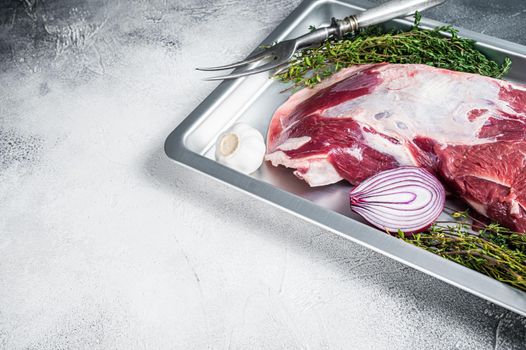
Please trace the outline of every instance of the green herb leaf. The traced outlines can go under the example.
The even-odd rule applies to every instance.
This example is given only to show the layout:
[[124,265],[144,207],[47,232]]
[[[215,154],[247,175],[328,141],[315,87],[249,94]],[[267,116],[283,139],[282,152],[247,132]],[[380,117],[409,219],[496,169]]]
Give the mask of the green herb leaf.
[[413,26],[415,27],[415,28],[419,26],[422,17],[420,12],[416,11],[414,16],[415,18]]
[[291,60],[289,68],[274,76],[280,81],[293,83],[293,88],[312,87],[341,69],[357,64],[389,62],[387,63],[422,64],[458,71],[478,74],[496,78],[500,78],[508,72],[511,66],[511,60],[507,57],[501,65],[490,59],[475,48],[475,41],[459,37],[457,30],[449,26],[440,27],[433,30],[426,30],[418,27],[421,17],[417,12],[414,27],[407,31],[388,31],[380,27],[370,27],[354,36],[350,36],[340,40],[333,38],[320,47],[303,50],[295,54]]
[[411,236],[398,233],[398,236],[406,242],[424,249],[438,255],[484,274],[504,283],[511,285],[526,292],[526,235],[514,232],[495,223],[482,225],[482,229],[476,232],[470,229],[472,222],[481,223],[476,219],[470,216],[467,211],[459,212],[453,211],[452,215],[455,219],[450,222],[437,222],[426,232]]

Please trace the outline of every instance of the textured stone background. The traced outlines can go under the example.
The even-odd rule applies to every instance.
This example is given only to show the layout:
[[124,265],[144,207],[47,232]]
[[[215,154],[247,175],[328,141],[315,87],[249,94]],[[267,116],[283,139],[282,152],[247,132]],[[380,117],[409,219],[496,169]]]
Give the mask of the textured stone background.
[[[514,314],[336,236],[171,163],[161,149],[166,136],[216,85],[202,81],[192,67],[237,59],[251,51],[300,1],[185,0],[181,1],[23,0],[0,2],[0,349],[169,349],[245,349],[249,348],[374,349],[526,349],[526,320]],[[526,45],[526,5],[525,1],[450,0],[448,6],[428,12],[428,16]]]

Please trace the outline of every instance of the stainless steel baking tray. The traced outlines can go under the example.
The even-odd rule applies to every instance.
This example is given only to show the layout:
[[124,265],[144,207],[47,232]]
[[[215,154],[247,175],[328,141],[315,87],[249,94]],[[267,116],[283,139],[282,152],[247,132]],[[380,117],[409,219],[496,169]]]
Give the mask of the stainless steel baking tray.
[[[236,122],[243,121],[257,128],[265,135],[271,117],[276,108],[284,102],[289,95],[281,92],[285,85],[269,78],[267,73],[221,83],[168,137],[165,144],[165,150],[168,156],[177,162],[201,172],[335,233],[474,294],[526,316],[526,293],[509,286],[383,233],[367,225],[349,210],[347,195],[350,185],[343,183],[317,188],[310,188],[302,181],[297,180],[290,170],[265,164],[255,173],[248,176],[223,166],[214,160],[214,142],[219,134]],[[283,21],[260,45],[267,45],[305,33],[310,25],[327,25],[331,17],[341,18],[373,6],[364,0],[335,1],[319,0],[306,0]],[[460,29],[460,35],[477,40],[479,48],[496,60],[502,60],[506,55],[513,60],[513,67],[507,79],[526,83],[526,47],[484,35]],[[413,23],[409,18],[389,22],[385,26],[407,28]],[[422,27],[432,28],[444,24],[425,19],[421,23]]]

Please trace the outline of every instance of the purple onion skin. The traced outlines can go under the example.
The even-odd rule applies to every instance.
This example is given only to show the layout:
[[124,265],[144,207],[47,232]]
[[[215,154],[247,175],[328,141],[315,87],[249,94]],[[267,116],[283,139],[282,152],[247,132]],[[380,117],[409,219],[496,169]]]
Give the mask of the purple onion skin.
[[409,235],[425,231],[433,224],[443,211],[445,203],[445,191],[443,186],[437,178],[424,168],[406,166],[381,172],[365,180],[350,191],[350,208],[373,226],[389,233],[396,233],[400,230]]

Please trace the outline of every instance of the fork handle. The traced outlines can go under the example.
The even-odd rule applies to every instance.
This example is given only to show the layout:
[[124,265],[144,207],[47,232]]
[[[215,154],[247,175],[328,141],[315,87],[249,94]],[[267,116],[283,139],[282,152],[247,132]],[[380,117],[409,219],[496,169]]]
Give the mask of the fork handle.
[[349,32],[353,32],[360,28],[378,24],[396,18],[410,15],[418,11],[423,11],[429,8],[442,4],[446,0],[392,0],[388,2],[355,15],[347,17],[342,20],[333,19],[330,28],[333,28],[334,33],[340,37]]
[[296,38],[297,48],[303,48],[318,45],[333,35],[335,35],[341,38],[344,34],[351,32],[355,32],[357,29],[377,24],[396,18],[410,15],[418,11],[422,11],[441,4],[447,0],[392,0],[388,2],[355,15],[352,15],[340,20],[333,18],[330,26],[317,29],[312,32]]

